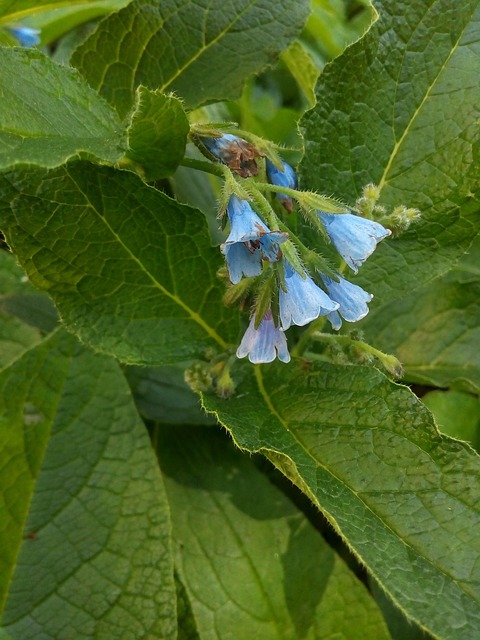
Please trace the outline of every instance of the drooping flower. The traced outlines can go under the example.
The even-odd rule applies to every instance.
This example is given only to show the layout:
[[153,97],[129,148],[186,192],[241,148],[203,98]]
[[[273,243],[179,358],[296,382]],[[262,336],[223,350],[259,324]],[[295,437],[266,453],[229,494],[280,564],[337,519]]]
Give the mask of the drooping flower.
[[351,214],[332,214],[318,211],[319,216],[331,241],[339,253],[352,270],[356,273],[365,260],[373,253],[379,241],[391,234],[390,230],[385,228],[377,222]]
[[300,326],[305,325],[322,315],[327,315],[339,308],[339,304],[331,299],[323,290],[318,287],[308,275],[303,279],[286,260],[284,263],[285,269],[284,269],[286,292],[280,286],[279,298],[280,316],[282,328],[286,330],[293,324]]
[[27,27],[8,27],[8,29],[17,39],[22,46],[28,47],[32,47],[40,43],[40,30]]
[[241,176],[245,178],[258,175],[258,168],[255,158],[264,156],[254,145],[239,137],[231,134],[224,134],[220,137],[200,137],[201,142],[213,156]]
[[248,355],[250,361],[254,364],[268,363],[273,361],[277,356],[280,361],[287,363],[291,360],[288,350],[285,334],[281,329],[275,326],[270,308],[264,316],[257,330],[255,327],[255,317],[253,316],[237,350],[236,354],[238,358],[242,358]]
[[355,322],[360,320],[367,315],[369,311],[368,304],[372,299],[373,295],[367,292],[360,287],[340,277],[338,282],[322,274],[323,281],[327,289],[329,297],[340,305],[337,311],[332,312],[327,316],[332,325],[333,329],[338,330],[342,326],[341,315],[346,321]]
[[230,233],[226,241],[220,247],[222,252],[225,256],[231,282],[236,285],[243,276],[252,277],[262,274],[262,261],[275,262],[283,256],[279,245],[288,240],[288,234],[280,231],[271,231],[259,217],[246,200],[242,200],[235,196],[231,196],[227,209],[230,225]]
[[[298,185],[297,177],[292,167],[288,163],[283,162],[284,171],[279,170],[267,157],[266,162],[266,170],[268,179],[271,184],[289,188],[296,189]],[[293,202],[292,198],[282,193],[276,193],[277,198],[281,201],[284,207],[290,212],[293,210]]]

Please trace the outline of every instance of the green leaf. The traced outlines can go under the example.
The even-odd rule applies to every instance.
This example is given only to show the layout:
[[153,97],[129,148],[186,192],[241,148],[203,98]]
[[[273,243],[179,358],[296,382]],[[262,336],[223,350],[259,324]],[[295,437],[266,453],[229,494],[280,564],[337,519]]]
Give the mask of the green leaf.
[[126,367],[125,374],[133,394],[139,412],[146,420],[170,424],[192,424],[197,425],[214,423],[214,419],[203,411],[198,397],[185,382],[185,363],[181,366],[157,367]]
[[22,270],[16,263],[14,256],[6,251],[0,250],[0,311],[5,317],[12,316],[31,326],[39,329],[44,332],[51,332],[58,323],[58,317],[55,308],[46,294],[38,292],[29,281]]
[[353,204],[365,183],[374,182],[382,188],[381,204],[390,205],[404,204],[421,210],[423,219],[399,239],[385,241],[362,269],[361,283],[368,283],[377,298],[383,301],[399,297],[448,270],[478,231],[478,196],[480,185],[478,127],[480,96],[480,12],[477,0],[469,0],[460,4],[447,0],[430,0],[420,3],[380,0],[374,3],[380,17],[364,38],[347,49],[344,54],[326,67],[317,86],[317,105],[301,121],[305,140],[305,154],[301,167],[303,186],[338,196]]
[[0,95],[2,99],[2,108],[0,112],[0,168],[10,167],[19,163],[52,167],[61,164],[74,155],[84,153],[108,162],[117,162],[123,154],[124,134],[115,113],[106,102],[93,91],[76,71],[56,64],[39,51],[17,47],[0,48],[0,63],[2,70],[0,77]]
[[81,10],[81,6],[86,4],[93,8],[97,5],[101,6],[106,4],[105,0],[80,0],[76,2],[71,0],[2,0],[0,7],[0,23],[16,21],[30,14],[34,14],[45,9],[52,9],[70,6],[77,4]]
[[163,485],[147,434],[135,410],[122,374],[113,359],[93,354],[64,332],[57,332],[0,374],[0,460],[1,508],[0,529],[0,606],[3,610],[3,630],[13,638],[87,638],[110,639],[117,636],[141,638],[176,638],[175,592],[170,544],[170,523]]
[[113,105],[123,118],[132,106],[135,88],[140,84],[162,92],[173,91],[184,100],[187,108],[194,108],[208,101],[239,97],[244,79],[276,61],[280,52],[298,35],[308,15],[308,2],[304,0],[293,2],[286,0],[238,0],[226,3],[222,0],[162,0],[135,0],[117,14],[111,15],[101,23],[96,31],[72,56],[72,64],[79,69],[93,87]]
[[459,391],[445,391],[435,390],[422,397],[422,400],[434,415],[437,424],[440,431],[452,437],[469,442],[478,450],[480,447],[480,401],[478,397]]
[[395,385],[376,370],[364,367],[306,363],[301,361],[287,366],[280,364],[256,367],[246,366],[236,373],[239,380],[237,395],[225,402],[212,395],[204,395],[204,404],[231,432],[237,444],[244,449],[263,452],[314,501],[381,585],[405,613],[443,640],[476,640],[480,623],[480,513],[480,460],[469,446],[439,434],[428,411],[407,388]]
[[480,337],[480,279],[466,279],[462,273],[451,273],[402,299],[384,306],[362,326],[366,339],[378,348],[395,354],[404,366],[406,380],[439,387],[451,387],[476,393],[480,392],[480,354],[478,348]]
[[235,628],[235,640],[258,638],[269,640],[300,638],[315,640],[337,638],[341,640],[388,639],[389,635],[377,607],[365,588],[294,505],[258,471],[247,456],[242,456],[218,430],[195,428],[156,428],[154,437],[164,475],[172,516],[176,568],[189,600],[200,638],[228,638]]
[[173,96],[167,96],[159,92],[154,92],[142,87],[138,87],[136,97],[136,106],[128,132],[128,146],[127,157],[134,162],[140,164],[143,170],[147,181],[152,181],[169,176],[175,171],[184,156],[189,128],[189,121],[183,109],[181,101]]
[[0,369],[5,367],[18,357],[29,348],[33,346],[41,340],[41,335],[39,330],[26,324],[17,318],[7,316],[0,312]]
[[294,42],[288,49],[281,54],[281,59],[297,82],[307,101],[309,107],[313,107],[316,99],[314,89],[317,80],[320,73],[309,54],[300,42]]
[[205,355],[206,350],[226,348],[228,341],[236,341],[238,333],[238,313],[224,307],[221,301],[223,286],[216,276],[216,270],[221,263],[220,252],[210,246],[206,222],[201,211],[180,204],[145,184],[134,174],[84,163],[78,163],[52,171],[31,171],[8,174],[0,183],[10,205],[0,211],[0,223],[12,248],[33,283],[52,297],[66,325],[84,341],[128,363],[157,365],[174,364]]

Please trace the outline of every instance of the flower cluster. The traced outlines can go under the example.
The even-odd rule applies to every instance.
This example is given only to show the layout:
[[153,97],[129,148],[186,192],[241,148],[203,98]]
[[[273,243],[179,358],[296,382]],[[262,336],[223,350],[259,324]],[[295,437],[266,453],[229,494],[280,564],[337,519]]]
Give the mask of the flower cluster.
[[[316,283],[304,266],[290,238],[291,233],[279,228],[270,228],[258,214],[264,214],[255,199],[231,193],[226,207],[231,231],[220,249],[225,256],[230,280],[233,285],[238,285],[243,278],[258,278],[260,288],[270,281],[265,273],[265,262],[273,265],[275,287],[269,286],[266,291],[278,290],[278,298],[258,296],[257,308],[253,313],[248,327],[237,350],[237,357],[242,358],[248,355],[250,361],[255,364],[272,362],[276,357],[283,362],[290,362],[290,357],[284,332],[293,325],[303,326],[325,315],[335,330],[342,326],[342,318],[351,323],[367,316],[369,303],[374,296],[337,274],[315,273]],[[318,210],[316,215],[327,236],[345,262],[354,273],[373,252],[378,242],[392,233],[379,223],[350,213],[331,213]],[[242,177],[256,176],[259,172],[256,159],[265,156],[249,142],[231,134],[224,134],[220,137],[203,137],[199,145],[207,150],[208,155],[221,162]],[[297,189],[297,177],[292,167],[285,162],[274,162],[266,156],[265,171],[269,184],[284,189],[274,193],[288,212],[293,210],[293,198],[289,191]],[[278,226],[285,227],[272,212],[268,222],[277,220]]]

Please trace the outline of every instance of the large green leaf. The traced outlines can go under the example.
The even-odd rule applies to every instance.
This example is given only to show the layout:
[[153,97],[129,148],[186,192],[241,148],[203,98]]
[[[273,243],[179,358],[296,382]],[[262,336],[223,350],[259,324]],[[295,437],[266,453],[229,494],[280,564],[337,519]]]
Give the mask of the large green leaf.
[[247,456],[242,456],[218,430],[200,428],[160,427],[155,430],[155,439],[168,494],[172,516],[176,568],[189,600],[200,638],[283,640],[298,638],[313,640],[362,640],[369,638],[380,640],[389,638],[385,624],[373,600],[365,588],[294,505],[258,471]]
[[56,64],[39,51],[17,47],[0,48],[0,64],[2,71],[0,78],[0,95],[2,99],[2,108],[0,112],[0,168],[22,163],[51,167],[61,164],[74,155],[85,153],[109,162],[116,162],[123,154],[125,135],[116,114],[103,99],[94,92],[76,71]]
[[394,353],[404,365],[406,380],[441,387],[452,387],[478,393],[480,389],[480,354],[478,348],[480,336],[480,281],[470,282],[452,281],[451,276],[441,278],[401,300],[393,302],[380,309],[363,328],[366,338],[378,348]]
[[31,350],[0,374],[0,480],[2,500],[0,504],[0,607],[3,611],[3,630],[14,640],[74,638],[110,639],[118,636],[140,638],[175,638],[175,592],[170,544],[170,523],[163,485],[147,434],[136,412],[127,386],[117,364],[108,357],[96,355],[82,347],[75,339],[61,331]]
[[196,209],[180,204],[145,184],[134,174],[84,162],[50,171],[13,172],[0,179],[6,205],[0,212],[0,223],[12,248],[33,283],[51,295],[65,323],[84,341],[129,363],[159,365],[180,362],[204,355],[208,348],[224,349],[229,341],[235,341],[238,333],[238,313],[221,305],[223,286],[216,276],[216,270],[221,263],[220,252],[210,246],[208,231],[203,214]]
[[480,460],[470,447],[439,434],[428,411],[408,389],[392,383],[376,370],[363,367],[307,364],[300,361],[287,366],[280,364],[241,369],[237,395],[225,402],[212,394],[204,395],[204,403],[231,432],[238,445],[250,451],[262,451],[311,497],[383,587],[408,615],[445,640],[477,640],[480,621]]
[[480,243],[478,236],[468,255],[462,258],[451,272],[400,300],[385,305],[362,322],[362,329],[367,339],[378,348],[395,353],[404,365],[407,380],[440,387],[452,387],[476,393],[480,392],[480,355],[478,349],[478,341],[480,337]]
[[103,99],[91,89],[77,71],[56,64],[39,51],[14,47],[0,48],[0,63],[2,70],[0,77],[0,95],[2,99],[2,108],[0,112],[0,169],[21,163],[52,167],[62,164],[69,158],[82,152],[112,163],[120,159],[124,151],[124,134],[116,114]]
[[308,15],[308,2],[304,0],[293,2],[289,0],[232,0],[228,2],[221,0],[135,0],[124,9],[104,20],[95,32],[72,56],[72,64],[80,70],[92,85],[124,116],[132,106],[135,88],[140,84],[163,92],[172,91],[185,100],[186,106],[192,108],[209,101],[237,97],[247,76],[274,62],[280,53],[299,33]]
[[364,185],[373,181],[382,187],[381,203],[389,205],[404,204],[421,209],[423,219],[400,239],[385,241],[362,269],[361,278],[382,301],[399,297],[449,269],[452,263],[468,245],[479,229],[477,200],[480,187],[478,121],[480,113],[480,10],[478,0],[468,0],[459,4],[453,0],[427,0],[423,2],[400,2],[396,0],[374,2],[380,17],[364,38],[346,50],[344,54],[326,67],[317,86],[317,106],[304,117],[302,124],[305,140],[305,154],[301,167],[303,185],[329,194],[333,193],[353,203]]

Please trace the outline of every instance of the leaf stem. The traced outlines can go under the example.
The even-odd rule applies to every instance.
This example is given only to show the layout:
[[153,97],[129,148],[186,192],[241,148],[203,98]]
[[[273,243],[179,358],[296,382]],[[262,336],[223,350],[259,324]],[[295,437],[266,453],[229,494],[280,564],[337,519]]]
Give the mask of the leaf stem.
[[225,167],[219,164],[214,164],[210,162],[205,161],[187,157],[184,157],[179,165],[193,169],[203,171],[222,178],[225,178]]

